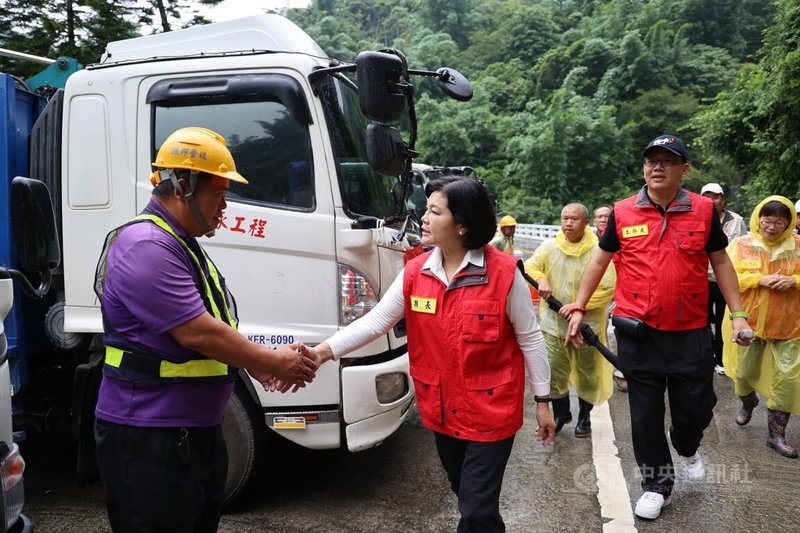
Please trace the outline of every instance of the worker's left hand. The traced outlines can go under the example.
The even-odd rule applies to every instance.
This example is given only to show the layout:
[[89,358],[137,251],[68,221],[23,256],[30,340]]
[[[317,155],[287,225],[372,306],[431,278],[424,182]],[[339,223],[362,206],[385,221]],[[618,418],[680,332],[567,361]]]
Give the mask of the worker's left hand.
[[542,403],[536,402],[536,415],[538,427],[535,431],[536,439],[542,443],[545,446],[549,445],[554,439],[555,435],[555,424],[549,403]]

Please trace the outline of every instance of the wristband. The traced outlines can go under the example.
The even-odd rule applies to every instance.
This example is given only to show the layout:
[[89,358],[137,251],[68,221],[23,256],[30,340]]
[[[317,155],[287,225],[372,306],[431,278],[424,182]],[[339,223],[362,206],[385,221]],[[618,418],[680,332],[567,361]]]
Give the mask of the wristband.
[[746,321],[749,317],[749,314],[745,311],[741,310],[743,311],[736,311],[730,312],[729,317],[732,321],[735,318],[744,318]]
[[572,308],[571,312],[580,312],[585,315],[586,313],[587,312],[585,307],[576,306]]
[[534,401],[538,403],[548,403],[552,401],[552,400],[551,396],[547,395],[548,396],[534,396]]

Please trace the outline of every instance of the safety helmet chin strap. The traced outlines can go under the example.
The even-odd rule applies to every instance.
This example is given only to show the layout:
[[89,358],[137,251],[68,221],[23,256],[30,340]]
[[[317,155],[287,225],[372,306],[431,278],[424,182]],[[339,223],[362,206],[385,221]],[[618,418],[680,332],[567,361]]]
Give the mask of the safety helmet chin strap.
[[215,236],[215,230],[209,227],[201,212],[194,196],[194,194],[198,181],[199,172],[191,169],[189,177],[189,192],[184,191],[179,182],[173,169],[161,171],[163,179],[163,173],[166,172],[176,191],[180,191],[183,198],[186,199],[196,220],[199,224],[205,236],[209,238]]

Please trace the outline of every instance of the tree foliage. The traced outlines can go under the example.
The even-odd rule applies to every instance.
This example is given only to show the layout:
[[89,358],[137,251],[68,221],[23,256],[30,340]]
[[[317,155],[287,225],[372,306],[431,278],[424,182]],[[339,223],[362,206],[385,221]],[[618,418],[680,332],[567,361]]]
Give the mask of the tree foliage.
[[745,64],[739,70],[731,87],[719,93],[711,104],[694,117],[692,125],[700,134],[698,139],[704,150],[715,155],[722,164],[726,164],[732,169],[731,173],[748,194],[748,207],[752,207],[767,194],[781,194],[794,199],[800,198],[800,181],[797,177],[796,162],[800,156],[800,60],[800,4],[792,0],[778,0],[778,12],[773,24],[766,31],[760,59],[757,64]]
[[[800,181],[791,173],[800,153],[800,3],[796,0],[673,0],[667,8],[662,0],[314,0],[308,9],[288,10],[288,17],[309,33],[331,57],[352,62],[360,51],[394,47],[404,52],[412,68],[431,69],[449,65],[470,77],[475,97],[465,104],[445,98],[431,79],[416,81],[419,161],[439,165],[471,165],[495,190],[503,209],[523,222],[554,222],[565,202],[580,201],[590,207],[626,196],[641,186],[641,146],[662,132],[678,133],[687,143],[694,170],[684,183],[695,190],[705,181],[718,181],[729,190],[728,204],[744,212],[768,192],[800,197]],[[201,23],[196,4],[220,2],[179,0],[5,0],[0,15],[0,46],[51,57],[67,53],[86,63],[98,61],[107,41]],[[40,68],[0,59],[0,69],[25,76]]]
[[[83,64],[98,62],[108,42],[140,36],[144,33],[160,32],[210,22],[198,14],[198,4],[213,5],[223,0],[154,0],[147,2],[136,0],[3,0],[3,7],[0,11],[0,47],[53,59],[61,55],[73,57]],[[40,65],[0,57],[0,72],[11,72],[20,77],[25,78],[42,70]]]

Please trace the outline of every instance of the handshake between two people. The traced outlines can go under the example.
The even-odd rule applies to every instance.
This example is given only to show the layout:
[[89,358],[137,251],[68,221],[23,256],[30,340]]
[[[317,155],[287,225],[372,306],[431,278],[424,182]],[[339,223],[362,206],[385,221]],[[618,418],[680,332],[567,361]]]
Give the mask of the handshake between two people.
[[294,393],[303,388],[315,378],[317,369],[324,363],[333,358],[333,353],[326,342],[311,348],[300,342],[296,342],[286,346],[282,346],[271,351],[274,369],[270,372],[246,368],[251,377],[261,383],[265,391],[284,393],[290,391]]

